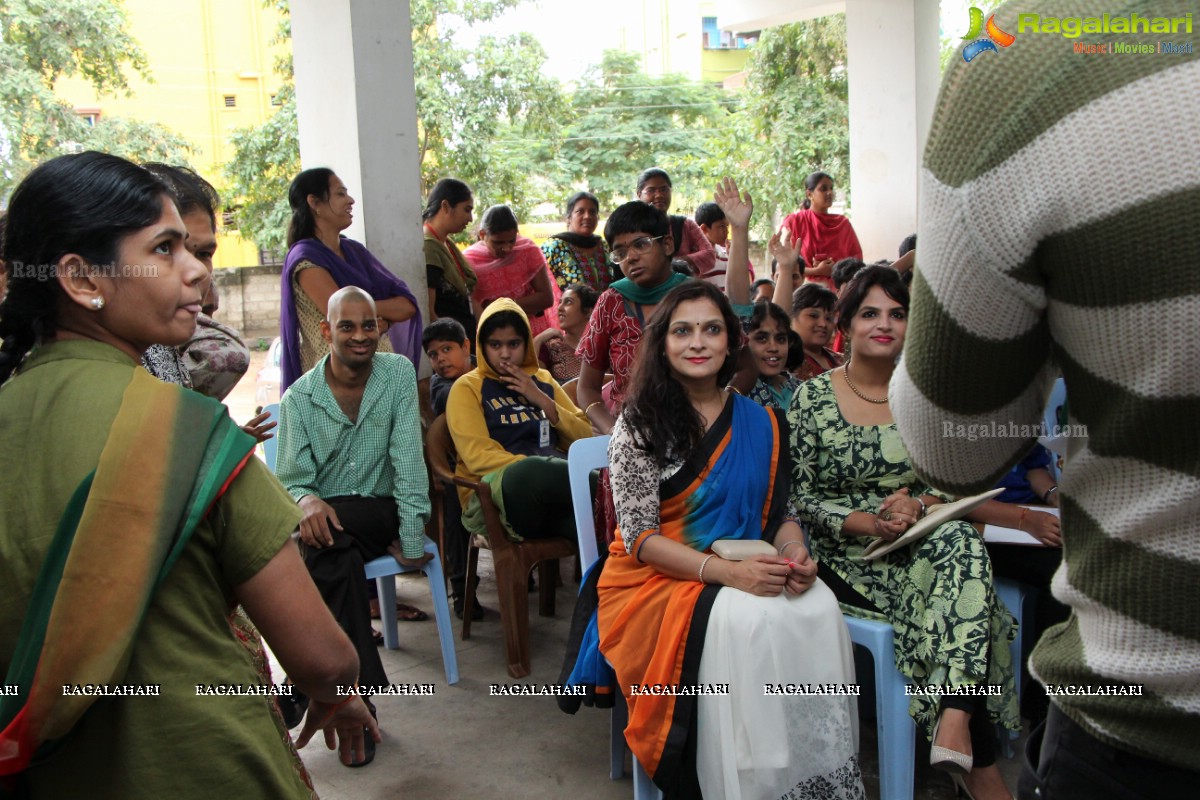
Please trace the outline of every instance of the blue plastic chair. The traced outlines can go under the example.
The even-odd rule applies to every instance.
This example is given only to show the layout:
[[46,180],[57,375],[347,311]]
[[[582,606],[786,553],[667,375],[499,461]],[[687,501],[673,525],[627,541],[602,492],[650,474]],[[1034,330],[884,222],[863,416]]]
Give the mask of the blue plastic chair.
[[[275,435],[270,438],[260,443],[266,465],[274,473],[278,447],[278,427],[271,432]],[[279,416],[279,403],[274,403],[263,407],[263,411],[270,415],[267,422],[278,422]]]
[[852,642],[867,649],[873,658],[881,800],[912,800],[914,791],[914,775],[916,727],[908,713],[909,697],[905,694],[906,678],[895,668],[894,645],[894,630],[890,624],[843,614]]
[[[396,604],[395,575],[419,571],[424,572],[429,582],[443,663],[448,684],[453,685],[459,681],[459,674],[454,643],[453,622],[446,593],[444,575],[436,544],[426,535],[424,542],[424,552],[433,556],[423,567],[403,567],[392,555],[384,555],[365,564],[366,578],[376,580],[380,610],[394,609]],[[394,650],[399,649],[397,619],[395,613],[381,615],[385,647]]]
[[[591,495],[590,475],[593,470],[608,467],[608,436],[598,436],[574,441],[568,452],[568,467],[573,507],[576,522],[581,570],[585,573],[599,557],[592,512],[595,505]],[[627,722],[627,710],[623,695],[618,691],[611,717],[610,746],[610,779],[615,780],[624,777],[624,756],[629,750],[623,733]],[[633,767],[634,800],[660,800],[663,794],[641,767],[636,757],[631,754]]]
[[1046,433],[1039,438],[1039,443],[1051,451],[1052,458],[1049,470],[1056,481],[1061,478],[1057,465],[1057,456],[1065,455],[1067,443],[1066,437],[1050,435],[1058,425],[1058,409],[1067,402],[1064,378],[1058,377],[1054,383],[1043,416],[1043,423]]
[[[437,546],[426,535],[424,545],[424,552],[432,555],[432,559],[420,568],[404,567],[390,555],[384,555],[365,564],[365,578],[376,580],[380,609],[394,609],[396,602],[394,575],[417,571],[424,572],[429,582],[447,683],[451,685],[458,683],[459,673],[453,639],[453,620],[444,588],[446,584]],[[394,650],[399,648],[397,619],[394,614],[381,613],[385,646]],[[277,437],[262,442],[264,459],[269,469],[274,473],[278,449]],[[279,404],[270,404],[262,409],[270,414],[269,421],[279,422]],[[278,426],[274,432],[277,436],[279,432]]]

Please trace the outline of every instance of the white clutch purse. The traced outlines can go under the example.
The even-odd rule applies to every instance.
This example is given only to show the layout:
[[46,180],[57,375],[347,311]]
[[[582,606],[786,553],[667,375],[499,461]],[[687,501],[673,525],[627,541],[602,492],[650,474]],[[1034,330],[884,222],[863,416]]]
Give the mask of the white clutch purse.
[[746,560],[755,556],[764,555],[773,556],[778,554],[774,546],[763,540],[719,539],[712,543],[712,549],[715,554],[724,559],[734,561]]

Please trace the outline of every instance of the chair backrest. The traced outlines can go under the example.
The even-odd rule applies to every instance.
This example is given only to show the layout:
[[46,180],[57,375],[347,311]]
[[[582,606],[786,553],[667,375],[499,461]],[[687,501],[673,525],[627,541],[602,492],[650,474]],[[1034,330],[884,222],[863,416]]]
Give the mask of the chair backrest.
[[[275,472],[278,444],[278,436],[281,430],[277,427],[272,431],[273,437],[261,442],[263,450],[264,459],[267,466],[272,472]],[[266,422],[279,422],[279,403],[274,403],[263,407],[262,411],[271,415]]]
[[442,414],[433,419],[426,434],[425,444],[426,458],[433,472],[433,480],[444,481],[452,481],[455,471],[451,463],[451,458],[455,453],[453,440],[449,432],[446,415]]
[[599,558],[593,516],[594,502],[591,495],[590,474],[594,469],[608,467],[608,446],[610,437],[606,435],[592,437],[575,441],[568,450],[568,471],[577,531],[581,570],[585,571]]

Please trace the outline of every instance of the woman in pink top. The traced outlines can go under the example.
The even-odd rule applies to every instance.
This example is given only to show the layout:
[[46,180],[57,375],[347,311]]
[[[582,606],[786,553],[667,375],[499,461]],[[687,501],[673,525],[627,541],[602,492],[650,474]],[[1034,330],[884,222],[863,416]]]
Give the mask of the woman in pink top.
[[488,208],[480,220],[479,241],[464,251],[464,255],[476,273],[477,281],[472,293],[472,298],[477,309],[482,309],[494,300],[504,296],[513,299],[527,315],[533,336],[557,325],[555,310],[558,298],[545,258],[540,248],[531,240],[518,234],[518,223],[511,209],[503,204]]
[[780,229],[787,232],[793,245],[798,247],[807,266],[804,270],[805,279],[833,289],[832,268],[837,261],[850,256],[862,260],[862,249],[849,219],[842,215],[828,213],[834,199],[833,179],[826,173],[814,172],[805,180],[806,198],[801,209],[786,217]]

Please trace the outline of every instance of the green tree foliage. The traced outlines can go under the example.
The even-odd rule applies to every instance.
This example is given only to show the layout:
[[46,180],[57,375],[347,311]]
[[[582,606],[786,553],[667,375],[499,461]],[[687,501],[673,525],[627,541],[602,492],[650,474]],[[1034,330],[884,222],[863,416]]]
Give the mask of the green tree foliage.
[[708,139],[721,137],[727,129],[726,93],[721,88],[693,83],[682,75],[649,76],[641,68],[637,54],[611,50],[604,52],[601,63],[588,69],[572,99],[572,118],[567,128],[558,162],[561,172],[571,180],[586,183],[606,207],[634,195],[636,176],[643,169],[657,165],[671,174],[678,208],[686,208],[689,200],[707,196],[720,173],[713,173],[708,155]]
[[550,157],[565,104],[557,82],[541,74],[546,55],[540,43],[527,33],[503,37],[484,35],[471,50],[456,43],[455,36],[461,28],[487,23],[524,0],[411,0],[416,98],[421,153],[422,194],[440,177],[454,176],[473,186],[477,207],[507,202],[521,215],[546,198],[538,196],[532,177]]
[[137,162],[155,161],[174,164],[187,164],[187,156],[193,149],[191,143],[181,135],[158,123],[120,117],[104,116],[89,130],[80,145],[83,149],[96,150],[119,156]]
[[78,76],[88,81],[100,94],[129,93],[128,71],[150,80],[145,54],[128,32],[124,7],[116,0],[3,0],[0,4],[0,196],[4,195],[37,163],[62,153],[83,149],[100,149],[133,158],[158,158],[177,160],[190,149],[185,140],[158,124],[115,118],[104,119],[92,129],[68,105],[55,95],[55,87],[60,79]]
[[713,174],[728,170],[754,198],[756,227],[764,233],[778,218],[798,208],[804,199],[804,178],[815,169],[829,173],[842,194],[847,190],[849,154],[845,16],[840,14],[764,30],[751,58],[746,88],[731,119],[732,132],[714,137],[709,141]]
[[[557,83],[540,75],[546,57],[539,43],[527,34],[505,37],[484,36],[472,50],[456,44],[452,37],[461,27],[488,22],[523,0],[411,0],[417,115],[420,125],[422,194],[441,176],[459,177],[474,188],[477,206],[509,202],[521,215],[550,194],[536,177],[540,167],[552,159],[556,127],[563,103]],[[262,249],[282,250],[289,213],[286,197],[288,184],[300,168],[293,74],[290,55],[276,64],[285,84],[278,95],[283,105],[263,125],[239,130],[233,137],[235,155],[226,167],[231,196],[237,199],[237,217],[242,234]],[[291,39],[286,0],[264,0],[283,14],[280,41]]]

